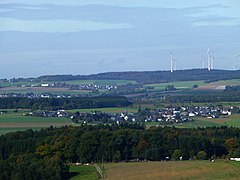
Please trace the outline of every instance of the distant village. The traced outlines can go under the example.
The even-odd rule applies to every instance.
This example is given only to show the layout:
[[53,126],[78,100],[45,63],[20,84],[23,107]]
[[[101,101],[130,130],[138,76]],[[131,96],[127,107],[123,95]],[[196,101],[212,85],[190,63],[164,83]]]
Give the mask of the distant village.
[[[18,85],[18,87],[25,88],[43,88],[41,89],[48,88],[65,88],[71,91],[78,90],[84,90],[91,91],[97,93],[98,93],[99,90],[107,90],[105,91],[115,90],[119,87],[115,85],[108,85],[90,84],[71,84],[63,83],[57,82],[59,83],[44,83],[40,84],[24,85]],[[50,93],[2,93],[0,94],[0,98],[13,97],[35,98],[71,98],[72,96],[76,97],[80,95],[76,95],[78,94],[71,95],[67,93],[62,95],[59,95],[53,94],[49,92]]]
[[56,83],[47,83],[31,85],[22,85],[22,87],[43,87],[60,88],[68,88],[70,90],[106,90],[117,89],[117,86],[115,85],[101,85],[92,83],[80,84],[71,84],[58,82]]
[[159,124],[164,124],[183,123],[192,122],[194,117],[216,118],[223,117],[227,117],[231,115],[234,107],[226,109],[222,107],[212,107],[204,106],[202,107],[198,106],[193,107],[168,108],[166,108],[153,110],[149,109],[143,109],[139,108],[138,112],[134,113],[130,113],[127,111],[120,113],[106,113],[99,111],[86,112],[82,112],[70,113],[64,110],[50,111],[34,111],[27,113],[22,114],[26,116],[51,117],[67,117],[71,119],[73,123],[115,123],[119,124],[127,122],[159,122]]

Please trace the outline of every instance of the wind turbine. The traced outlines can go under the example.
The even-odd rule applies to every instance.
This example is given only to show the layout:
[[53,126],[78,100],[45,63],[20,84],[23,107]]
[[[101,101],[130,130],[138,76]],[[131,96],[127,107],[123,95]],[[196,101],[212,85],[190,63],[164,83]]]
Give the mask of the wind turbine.
[[170,50],[170,59],[171,69],[170,70],[172,74],[173,71],[173,61],[174,61],[172,52]]
[[211,71],[211,53],[210,49],[207,50],[208,64],[208,71]]
[[[234,64],[233,65],[233,69],[234,71],[239,70],[239,67],[240,63],[236,63]],[[240,55],[237,55],[236,58],[240,57]]]
[[215,57],[213,56],[213,52],[211,50],[211,69],[214,69],[214,65]]
[[171,72],[176,71],[177,67],[177,59],[174,58],[172,53],[170,50],[170,56],[171,60],[170,58],[171,68]]
[[240,64],[240,63],[236,63],[234,64],[233,65],[233,69],[234,71],[239,70]]
[[209,48],[207,51],[207,55],[208,59],[207,57],[208,61],[208,71],[211,71],[214,67],[214,63],[215,57],[214,57],[212,52]]
[[203,55],[202,56],[202,67],[204,70],[205,66],[205,59]]

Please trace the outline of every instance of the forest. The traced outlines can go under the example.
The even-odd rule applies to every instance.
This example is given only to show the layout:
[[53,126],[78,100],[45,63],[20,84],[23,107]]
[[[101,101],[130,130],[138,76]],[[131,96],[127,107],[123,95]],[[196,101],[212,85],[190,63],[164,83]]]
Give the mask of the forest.
[[236,157],[240,157],[240,129],[236,128],[218,127],[190,129],[182,129],[166,127],[153,127],[146,130],[143,125],[137,124],[122,124],[120,125],[114,124],[112,125],[99,125],[95,126],[87,125],[82,125],[78,127],[67,127],[55,128],[51,127],[37,131],[29,130],[21,132],[10,133],[5,135],[0,136],[0,179],[4,180],[11,179],[68,179],[68,164],[73,163],[118,162],[135,160],[139,161],[143,160],[156,161],[169,159],[178,160],[181,156],[183,160],[197,160]]
[[213,70],[209,71],[206,69],[191,69],[189,70],[177,70],[172,73],[169,71],[140,71],[118,72],[110,72],[88,75],[46,75],[36,78],[22,79],[24,78],[14,79],[11,80],[15,82],[20,81],[42,82],[51,81],[59,81],[80,80],[134,80],[140,83],[146,84],[157,83],[161,83],[181,81],[190,81],[203,80],[206,82],[213,82],[219,80],[237,79],[240,75],[240,70],[236,71],[224,70]]
[[[204,94],[198,93],[195,94],[191,93],[183,95],[184,94],[174,95],[167,95],[165,101],[168,102],[176,103],[179,102],[183,103],[193,102],[200,103],[205,102],[209,103],[220,102],[236,102],[240,101],[240,91],[226,90],[228,91],[222,91],[224,92],[218,91],[208,92],[208,94]],[[228,87],[227,89],[229,89]]]
[[89,108],[93,108],[114,107],[118,107],[127,106],[131,104],[127,99],[126,97],[114,96],[101,96],[97,97],[86,97],[64,98],[30,98],[14,97],[0,98],[0,109],[15,109],[20,108],[24,109],[41,110],[49,110],[70,109]]

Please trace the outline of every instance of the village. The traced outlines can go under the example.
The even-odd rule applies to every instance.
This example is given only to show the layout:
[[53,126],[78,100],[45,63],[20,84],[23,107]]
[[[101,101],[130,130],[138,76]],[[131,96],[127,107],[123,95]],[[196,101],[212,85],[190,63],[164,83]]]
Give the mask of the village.
[[221,107],[201,106],[186,107],[173,108],[151,109],[145,109],[139,108],[137,113],[130,113],[127,111],[120,113],[108,113],[99,111],[85,112],[79,112],[71,113],[64,110],[50,111],[34,111],[27,113],[22,114],[26,116],[51,117],[67,117],[71,119],[73,123],[114,123],[121,124],[127,122],[159,122],[159,124],[164,124],[185,123],[194,121],[194,117],[217,118],[230,116],[234,112],[236,112],[236,107],[225,108]]

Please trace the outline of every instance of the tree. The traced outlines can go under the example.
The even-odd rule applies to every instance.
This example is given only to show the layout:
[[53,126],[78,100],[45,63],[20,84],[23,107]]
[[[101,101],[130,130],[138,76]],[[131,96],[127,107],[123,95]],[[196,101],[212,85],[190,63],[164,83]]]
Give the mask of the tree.
[[165,88],[166,91],[172,91],[177,89],[173,86],[175,85],[167,85]]
[[178,149],[177,149],[173,152],[172,157],[172,159],[176,161],[181,159],[179,158],[183,156],[183,155],[182,151]]
[[192,89],[193,87],[193,89],[198,88],[198,85],[196,84],[194,85],[193,85]]
[[206,159],[206,155],[207,155],[205,151],[199,151],[197,155],[198,160],[205,160]]
[[121,159],[121,155],[120,151],[116,151],[114,155],[113,156],[113,162],[119,162]]

